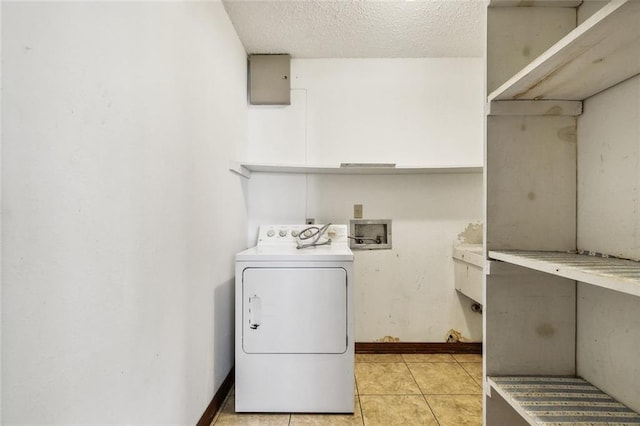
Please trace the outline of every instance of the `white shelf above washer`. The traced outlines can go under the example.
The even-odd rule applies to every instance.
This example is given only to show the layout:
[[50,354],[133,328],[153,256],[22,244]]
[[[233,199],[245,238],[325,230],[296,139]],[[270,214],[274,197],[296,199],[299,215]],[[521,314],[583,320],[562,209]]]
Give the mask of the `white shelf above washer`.
[[423,166],[425,167],[411,166],[407,167],[403,166],[389,167],[373,164],[358,166],[342,167],[339,165],[334,166],[320,165],[296,165],[274,164],[244,163],[232,163],[230,170],[235,173],[248,178],[250,177],[252,172],[270,173],[315,174],[372,175],[427,174],[457,174],[482,173],[483,169],[482,165],[462,165],[440,166]]
[[489,7],[559,7],[578,7],[582,2],[582,0],[531,0],[524,2],[521,0],[490,0]]
[[579,254],[542,251],[503,250],[498,251],[489,251],[489,258],[562,277],[579,281],[631,295],[640,296],[640,262],[608,257],[602,257]]
[[583,100],[612,86],[640,73],[640,3],[636,0],[612,0],[506,82],[488,96],[488,101],[501,100]]

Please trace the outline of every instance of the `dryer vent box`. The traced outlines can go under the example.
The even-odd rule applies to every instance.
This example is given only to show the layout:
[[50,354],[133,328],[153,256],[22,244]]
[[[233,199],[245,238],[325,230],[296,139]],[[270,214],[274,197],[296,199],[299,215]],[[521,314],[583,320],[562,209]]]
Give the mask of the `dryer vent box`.
[[391,225],[391,220],[385,219],[376,220],[352,219],[350,222],[350,249],[362,249],[366,250],[377,249],[391,249],[392,245],[391,234],[392,236]]
[[253,105],[290,105],[290,55],[286,54],[275,54],[271,55],[249,55],[249,102]]

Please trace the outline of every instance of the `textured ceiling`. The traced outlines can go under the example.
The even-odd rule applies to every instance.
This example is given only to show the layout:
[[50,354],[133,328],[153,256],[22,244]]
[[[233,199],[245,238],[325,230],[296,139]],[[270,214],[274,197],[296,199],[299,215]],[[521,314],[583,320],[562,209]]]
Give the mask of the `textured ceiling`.
[[382,1],[360,0],[329,1],[325,0],[222,0],[227,12],[247,53],[288,53],[295,58],[360,58],[475,57],[482,56],[484,0],[388,0]]

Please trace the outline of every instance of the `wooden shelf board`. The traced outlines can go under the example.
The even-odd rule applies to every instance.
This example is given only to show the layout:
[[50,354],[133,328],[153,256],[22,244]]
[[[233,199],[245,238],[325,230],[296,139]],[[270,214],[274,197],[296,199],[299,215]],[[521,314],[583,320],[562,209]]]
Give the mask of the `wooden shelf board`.
[[583,106],[581,101],[570,101],[540,100],[536,101],[528,100],[521,100],[513,101],[510,100],[506,101],[493,101],[487,105],[487,115],[494,116],[524,115],[533,116],[578,116],[582,114]]
[[489,95],[488,101],[499,100],[583,100],[640,73],[640,2],[633,0],[613,0],[589,18]]
[[250,172],[277,173],[312,174],[451,174],[482,173],[483,167],[479,165],[463,165],[424,167],[350,167],[328,166],[298,165],[258,164],[244,163],[240,163],[241,167]]
[[526,251],[509,250],[505,251],[489,251],[489,258],[547,273],[632,295],[640,296],[640,262],[615,258],[609,258],[579,254],[542,251]]
[[487,376],[487,382],[490,387],[503,397],[506,402],[514,408],[517,413],[531,425],[565,423],[575,425],[610,424],[640,424],[640,415],[611,397],[590,383],[581,378],[576,377],[540,376]]

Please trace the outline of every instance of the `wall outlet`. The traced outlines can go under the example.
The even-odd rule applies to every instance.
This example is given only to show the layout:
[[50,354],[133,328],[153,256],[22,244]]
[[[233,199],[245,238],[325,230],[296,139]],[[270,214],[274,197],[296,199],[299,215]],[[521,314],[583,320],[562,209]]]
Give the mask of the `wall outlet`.
[[361,204],[354,204],[354,218],[359,219],[363,218],[363,205]]

